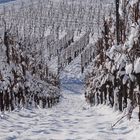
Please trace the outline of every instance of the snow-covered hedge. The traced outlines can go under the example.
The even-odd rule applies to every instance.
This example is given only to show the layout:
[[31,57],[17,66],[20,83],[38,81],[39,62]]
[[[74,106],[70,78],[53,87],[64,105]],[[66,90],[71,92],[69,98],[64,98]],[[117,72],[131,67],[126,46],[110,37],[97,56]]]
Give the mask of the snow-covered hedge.
[[[139,90],[140,84],[140,11],[140,2],[138,0],[134,1],[131,1],[124,3],[121,2],[119,13],[120,11],[119,32],[119,41],[120,39],[119,45],[116,45],[116,41],[115,37],[116,33],[115,26],[115,20],[113,15],[105,19],[104,24],[104,29],[102,32],[102,39],[99,39],[95,45],[96,47],[96,55],[93,61],[92,66],[90,66],[90,72],[86,79],[86,89],[85,96],[88,101],[92,104],[106,104],[112,106],[116,110],[122,111],[128,109],[129,118],[131,117],[131,113],[134,107],[140,106],[140,88]],[[102,40],[102,43],[99,41]],[[140,120],[140,115],[139,118]]]
[[[26,107],[25,108],[37,107],[39,106],[44,108],[46,107],[50,107],[59,101],[60,93],[58,76],[52,73],[49,69],[47,65],[47,59],[44,53],[46,50],[44,42],[45,42],[45,38],[42,36],[36,36],[32,33],[30,36],[22,34],[22,28],[27,25],[23,24],[21,29],[15,26],[16,23],[12,21],[7,21],[7,17],[4,17],[0,20],[1,24],[0,37],[1,38],[0,47],[0,111],[10,110],[14,110],[16,108]],[[15,34],[15,30],[19,30],[17,34]],[[24,36],[20,36],[21,34]]]

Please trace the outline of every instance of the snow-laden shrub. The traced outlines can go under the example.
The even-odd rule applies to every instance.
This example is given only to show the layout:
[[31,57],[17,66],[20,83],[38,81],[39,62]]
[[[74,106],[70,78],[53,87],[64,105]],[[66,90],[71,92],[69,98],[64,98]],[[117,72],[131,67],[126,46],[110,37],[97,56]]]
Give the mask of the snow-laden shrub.
[[[89,97],[89,101],[93,104],[99,104],[97,103],[106,104],[112,106],[114,110],[118,110],[122,111],[127,109],[127,115],[130,120],[133,109],[137,106],[140,106],[140,99],[139,95],[140,91],[139,92],[140,82],[140,44],[139,42],[140,38],[140,16],[138,11],[140,11],[139,0],[129,1],[127,4],[123,1],[120,2],[120,10],[119,8],[120,16],[120,27],[118,31],[120,36],[120,40],[119,45],[116,45],[115,33],[114,28],[115,30],[115,20],[111,17],[105,19],[110,19],[105,21],[104,28],[102,32],[102,38],[98,39],[96,43],[96,50],[97,54],[92,62],[92,66],[90,68],[90,77],[87,78],[89,84],[87,84],[86,98]],[[108,22],[111,18],[112,23],[110,27],[110,22]],[[102,44],[99,44],[100,40],[102,40]],[[129,17],[129,20],[126,18]],[[110,40],[112,43],[111,45]],[[140,114],[139,117],[140,119]]]
[[45,56],[41,54],[39,54],[39,50],[41,52],[43,48],[44,47],[40,48],[40,44],[36,44],[36,48],[34,48],[35,46],[27,43],[26,40],[17,42],[12,41],[12,34],[13,32],[11,30],[5,29],[6,35],[5,34],[3,38],[2,44],[0,44],[1,51],[0,54],[0,110],[3,111],[7,110],[8,111],[16,109],[14,108],[19,108],[23,107],[28,108],[37,107],[39,106],[43,108],[48,107],[50,107],[56,103],[59,102],[60,93],[59,86],[59,80],[57,76],[52,73],[49,69],[47,65]]

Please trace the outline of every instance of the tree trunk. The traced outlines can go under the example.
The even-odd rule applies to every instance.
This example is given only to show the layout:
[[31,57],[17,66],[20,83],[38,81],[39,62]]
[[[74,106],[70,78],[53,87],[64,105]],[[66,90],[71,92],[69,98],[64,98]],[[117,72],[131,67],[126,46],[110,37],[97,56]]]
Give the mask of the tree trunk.
[[120,19],[119,14],[119,0],[116,0],[116,36],[117,44],[118,46],[120,41],[119,32],[119,23]]

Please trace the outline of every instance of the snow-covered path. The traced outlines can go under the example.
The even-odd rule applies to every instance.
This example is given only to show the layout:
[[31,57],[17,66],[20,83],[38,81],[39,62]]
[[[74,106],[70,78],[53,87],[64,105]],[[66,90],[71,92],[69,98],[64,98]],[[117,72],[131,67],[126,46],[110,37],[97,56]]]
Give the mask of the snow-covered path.
[[[127,126],[128,124],[123,122],[114,129],[111,129],[111,123],[115,122],[118,117],[120,117],[120,114],[116,112],[111,111],[113,110],[108,107],[102,106],[100,105],[96,107],[90,107],[86,104],[83,95],[77,92],[82,92],[77,89],[81,89],[79,85],[74,87],[72,86],[65,86],[65,90],[63,90],[63,101],[56,106],[51,109],[41,110],[43,109],[35,110],[28,110],[24,109],[20,112],[16,111],[11,113],[5,113],[4,117],[0,118],[0,140],[124,140],[129,139],[129,131],[132,134],[134,127],[132,128]],[[131,123],[133,122],[129,122],[129,125]],[[67,87],[67,91],[66,88]]]

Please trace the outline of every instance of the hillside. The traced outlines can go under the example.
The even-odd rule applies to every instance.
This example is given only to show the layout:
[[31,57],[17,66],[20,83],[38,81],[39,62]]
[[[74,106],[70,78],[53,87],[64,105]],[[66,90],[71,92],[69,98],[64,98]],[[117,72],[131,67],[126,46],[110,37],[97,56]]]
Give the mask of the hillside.
[[107,0],[27,0],[16,0],[14,1],[0,1],[0,94],[0,140],[133,140],[139,140],[140,123],[140,29],[140,0],[117,0],[113,1]]

